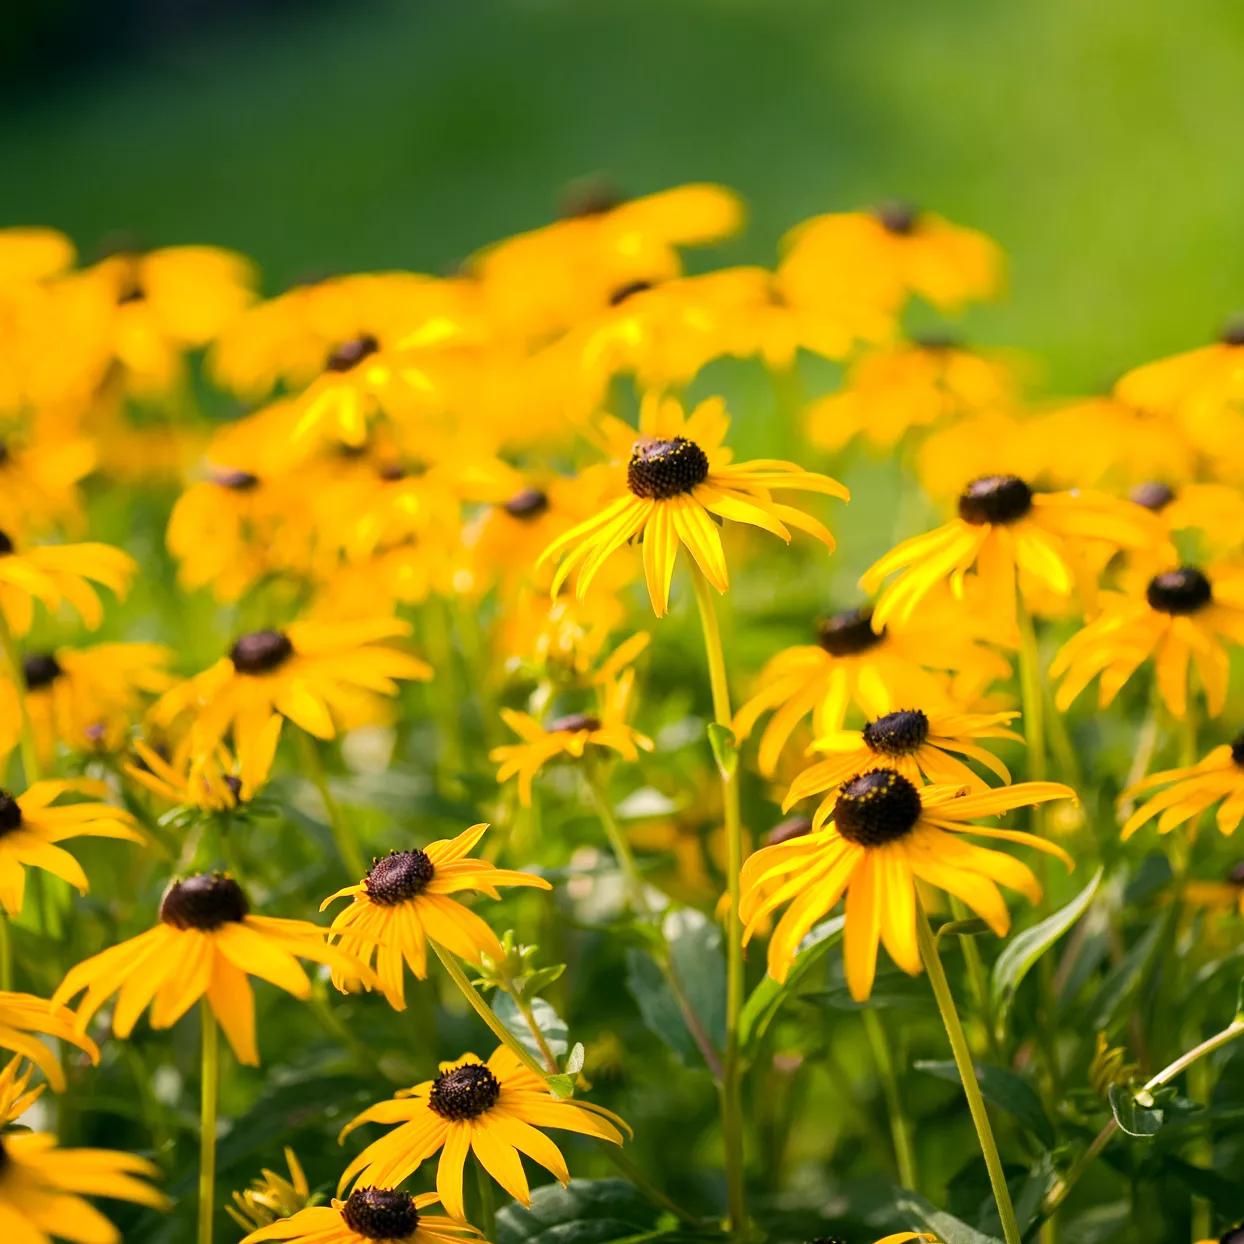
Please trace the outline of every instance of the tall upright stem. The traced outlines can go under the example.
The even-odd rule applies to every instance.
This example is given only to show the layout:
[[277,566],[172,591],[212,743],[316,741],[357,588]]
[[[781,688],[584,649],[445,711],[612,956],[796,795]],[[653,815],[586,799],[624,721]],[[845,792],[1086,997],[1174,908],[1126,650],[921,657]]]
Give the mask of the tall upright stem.
[[11,935],[8,918],[5,914],[0,913],[0,990],[8,992],[13,990],[13,961]]
[[198,1189],[198,1219],[197,1244],[212,1244],[216,1165],[216,1140],[219,1078],[219,1035],[217,1022],[205,997],[200,1003],[202,1027],[201,1076],[200,1169]]
[[16,642],[4,611],[0,607],[0,644],[9,668],[18,704],[20,723],[20,747],[26,787],[30,786],[41,779],[41,769],[31,721],[26,702],[27,689],[24,665]]
[[299,731],[307,775],[320,795],[339,854],[351,879],[356,882],[366,876],[368,870],[351,828],[346,823],[340,808],[331,792],[320,749],[319,740],[304,731]]
[[[744,973],[740,911],[740,881],[743,849],[740,801],[736,766],[719,766],[728,852],[727,869],[730,906],[726,917],[727,981],[726,1033],[721,1092],[723,1134],[725,1147],[729,1223],[732,1231],[742,1231],[746,1223],[746,1213],[738,1024],[743,1003]],[[732,718],[724,652],[710,584],[697,565],[690,570],[702,626],[709,671],[715,722],[730,731]]]
[[917,1187],[915,1166],[909,1126],[903,1106],[888,1039],[875,1009],[867,1007],[862,1012],[862,1017],[882,1085],[886,1102],[896,1162],[901,1186],[914,1191]]
[[986,1165],[1006,1244],[1021,1244],[1021,1236],[1001,1161],[967,1041],[927,917],[918,899],[917,930],[921,954],[951,1046],[953,1056],[959,1072]]

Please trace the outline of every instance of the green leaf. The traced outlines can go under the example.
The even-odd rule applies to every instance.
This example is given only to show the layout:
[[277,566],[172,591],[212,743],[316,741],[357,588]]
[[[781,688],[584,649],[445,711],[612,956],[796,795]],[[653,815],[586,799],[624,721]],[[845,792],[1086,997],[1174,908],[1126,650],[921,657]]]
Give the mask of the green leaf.
[[837,916],[821,923],[811,930],[801,943],[784,983],[779,983],[767,974],[748,997],[740,1014],[739,1025],[740,1045],[745,1054],[760,1040],[786,999],[793,994],[803,976],[841,937],[845,924],[845,916]]
[[1173,1155],[1164,1158],[1163,1167],[1177,1178],[1195,1195],[1210,1201],[1216,1211],[1225,1219],[1236,1223],[1244,1213],[1244,1186],[1238,1178],[1227,1178],[1215,1170],[1197,1166]]
[[1178,906],[1173,904],[1166,918],[1154,921],[1118,964],[1106,977],[1099,990],[1088,1023],[1088,1030],[1111,1033],[1131,1012],[1130,1004],[1146,979],[1158,957],[1164,939],[1173,929],[1173,918]]
[[729,727],[713,722],[706,729],[715,760],[722,775],[728,780],[733,780],[737,771],[739,754],[734,734]]
[[582,1042],[576,1042],[570,1052],[565,1065],[565,1071],[573,1076],[582,1070],[585,1059],[585,1049]]
[[658,1222],[659,1211],[629,1183],[620,1179],[588,1180],[574,1178],[566,1188],[551,1183],[534,1190],[530,1210],[513,1203],[498,1211],[496,1218],[496,1244],[606,1244],[653,1231]]
[[1237,1023],[1244,1022],[1244,977],[1242,977],[1237,992],[1237,1001],[1236,1010],[1233,1021]]
[[998,1238],[981,1232],[948,1213],[933,1206],[915,1193],[904,1191],[895,1202],[895,1210],[907,1229],[923,1228],[934,1233],[942,1244],[1003,1244]]
[[[1012,1071],[988,1064],[976,1063],[975,1068],[982,1095],[993,1105],[1009,1114],[1028,1130],[1047,1149],[1052,1149],[1056,1143],[1054,1130],[1035,1089],[1026,1079]],[[957,1066],[952,1060],[915,1061],[914,1067],[952,1083],[959,1084],[960,1078]]]
[[1003,950],[994,966],[991,982],[992,1006],[1000,1023],[1008,1013],[1020,984],[1035,963],[1087,910],[1103,877],[1104,869],[1100,867],[1085,888],[1065,906],[1036,925],[1015,936]]
[[1164,1111],[1140,1104],[1130,1089],[1121,1085],[1111,1085],[1109,1089],[1109,1100],[1116,1123],[1123,1132],[1134,1137],[1151,1138],[1161,1129]]
[[[493,1010],[499,1020],[539,1062],[543,1057],[543,1053],[527,1021],[510,995],[498,992],[493,1001]],[[568,1031],[566,1023],[546,1000],[536,998],[531,1001],[532,1014],[551,1052],[558,1057],[566,1053],[568,1046]]]
[[1131,1216],[1132,1209],[1130,1200],[1121,1200],[1090,1208],[1069,1221],[1064,1232],[1064,1244],[1103,1244],[1116,1238]]
[[949,921],[940,926],[936,932],[935,937],[938,942],[944,937],[953,935],[964,936],[973,936],[987,933],[991,931],[987,922],[977,916],[967,919]]
[[525,997],[533,997],[546,987],[560,978],[566,969],[566,964],[553,964],[535,971],[521,979],[521,991]]
[[546,1075],[545,1081],[551,1092],[560,1100],[565,1100],[573,1097],[575,1085],[573,1076],[569,1074]]

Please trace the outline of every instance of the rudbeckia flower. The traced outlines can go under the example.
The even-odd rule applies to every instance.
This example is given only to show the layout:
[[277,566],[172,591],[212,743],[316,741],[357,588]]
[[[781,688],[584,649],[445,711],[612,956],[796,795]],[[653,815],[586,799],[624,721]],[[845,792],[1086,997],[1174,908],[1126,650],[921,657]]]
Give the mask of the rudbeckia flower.
[[117,548],[99,542],[31,547],[19,552],[10,535],[0,530],[0,606],[13,633],[21,637],[29,631],[33,618],[33,604],[36,599],[53,613],[66,601],[80,614],[86,626],[94,630],[103,620],[102,605],[90,582],[104,584],[119,598],[124,597],[137,566],[131,557]]
[[511,1050],[501,1045],[485,1063],[472,1053],[440,1065],[440,1075],[365,1110],[342,1130],[341,1139],[363,1123],[401,1124],[362,1151],[350,1164],[339,1182],[339,1192],[354,1182],[374,1186],[393,1186],[408,1177],[424,1160],[441,1150],[435,1185],[442,1204],[453,1218],[464,1218],[463,1166],[472,1150],[483,1167],[512,1197],[527,1207],[531,1203],[529,1187],[519,1155],[524,1154],[551,1172],[565,1186],[570,1175],[559,1149],[538,1128],[569,1130],[622,1145],[623,1137],[616,1124],[627,1125],[602,1107],[555,1097],[541,1078],[522,1064]]
[[19,797],[0,790],[0,903],[11,917],[20,914],[23,903],[26,867],[38,867],[61,878],[85,894],[90,886],[78,860],[56,844],[69,838],[86,836],[115,838],[146,845],[147,839],[135,826],[134,818],[125,810],[94,801],[51,806],[63,793],[76,792],[102,794],[107,789],[100,783],[82,779],[75,781],[38,781]]
[[[321,912],[338,898],[351,896],[352,904],[336,916],[331,929],[344,949],[369,965],[375,953],[376,975],[389,1003],[398,1011],[405,1010],[403,961],[420,981],[427,976],[427,938],[468,962],[477,963],[482,953],[499,960],[504,954],[494,933],[480,917],[450,896],[466,891],[477,891],[499,900],[498,886],[523,886],[551,890],[549,882],[532,874],[498,868],[469,855],[489,826],[477,823],[452,840],[433,841],[427,848],[396,851],[375,860],[366,878],[329,896],[320,906]],[[344,990],[349,978],[334,971],[333,983]]]
[[[992,714],[966,714],[943,710],[901,709],[884,713],[867,722],[862,731],[837,731],[814,742],[808,751],[828,753],[828,758],[808,767],[792,783],[781,807],[784,813],[804,798],[826,791],[835,791],[849,778],[876,767],[893,768],[914,785],[960,785],[977,794],[989,790],[986,782],[952,753],[967,756],[990,770],[1005,784],[1012,780],[1006,767],[990,752],[972,740],[1001,738],[1022,742],[1022,737],[1006,727],[1018,714],[1012,711]],[[827,797],[818,808],[810,828],[818,831],[833,812],[833,798]]]
[[1154,575],[1141,591],[1103,593],[1101,613],[1063,645],[1050,667],[1050,676],[1063,679],[1056,696],[1056,706],[1064,712],[1093,678],[1101,675],[1098,703],[1105,709],[1143,662],[1154,659],[1158,689],[1166,706],[1178,718],[1187,715],[1190,660],[1199,674],[1210,715],[1217,716],[1225,703],[1229,674],[1229,657],[1221,641],[1244,645],[1244,571],[1184,566]]
[[653,741],[624,723],[634,679],[634,669],[629,669],[605,687],[604,707],[599,717],[588,713],[577,713],[555,718],[542,725],[528,714],[508,709],[500,710],[503,719],[524,741],[494,748],[489,753],[490,759],[500,764],[496,779],[500,784],[517,774],[520,799],[523,806],[531,806],[533,778],[545,764],[559,755],[580,759],[589,745],[613,750],[632,763],[638,759],[638,749],[652,751]]
[[234,642],[227,657],[164,695],[152,710],[154,722],[166,727],[186,712],[193,717],[193,751],[206,754],[232,729],[235,748],[240,754],[249,751],[275,711],[317,738],[334,738],[342,711],[357,707],[360,692],[396,695],[399,679],[427,680],[433,672],[423,661],[379,641],[409,635],[411,627],[405,622],[393,618],[346,623],[297,622],[282,630],[260,630],[243,635]]
[[[840,730],[852,703],[868,714],[879,701],[916,703],[952,711],[956,701],[970,701],[993,681],[1009,677],[1011,667],[1003,657],[979,644],[979,622],[944,588],[930,597],[909,617],[896,619],[883,629],[874,626],[871,607],[833,613],[817,626],[818,644],[794,646],[772,657],[758,676],[756,694],[738,710],[732,726],[738,739],[747,738],[764,712],[776,710],[761,739],[758,761],[761,772],[770,777],[776,770],[780,754],[801,719],[811,714],[814,734],[820,738]],[[945,671],[953,672],[956,687]]]
[[437,1193],[413,1195],[398,1189],[367,1187],[355,1189],[345,1201],[334,1199],[330,1206],[313,1206],[248,1234],[241,1244],[255,1244],[269,1240],[285,1240],[310,1244],[363,1244],[367,1241],[409,1241],[413,1244],[454,1244],[482,1238],[478,1230],[459,1219],[420,1213],[423,1209],[439,1200]]
[[1143,793],[1165,788],[1151,797],[1128,817],[1122,828],[1122,836],[1125,841],[1151,820],[1158,817],[1157,830],[1163,835],[1191,820],[1195,824],[1207,809],[1218,803],[1216,822],[1222,834],[1232,835],[1244,816],[1244,733],[1230,744],[1217,747],[1196,764],[1152,774],[1125,790],[1120,797],[1120,802],[1131,802]]
[[95,466],[97,452],[89,439],[35,435],[31,437],[8,436],[0,442],[0,529],[22,538],[57,525],[76,527],[82,522],[81,501],[77,485]]
[[62,1004],[86,990],[76,1015],[82,1031],[111,995],[119,993],[112,1017],[112,1029],[117,1038],[128,1038],[142,1012],[151,1005],[150,1024],[155,1029],[170,1028],[203,996],[242,1064],[259,1065],[255,1028],[254,999],[248,976],[255,975],[304,1000],[310,996],[311,982],[297,960],[301,958],[325,963],[374,987],[378,983],[368,967],[325,940],[328,930],[305,921],[252,915],[242,887],[230,876],[214,872],[172,881],[161,902],[159,926],[108,949],[72,967],[52,998]]
[[900,576],[881,593],[872,621],[879,629],[891,620],[910,617],[933,587],[948,582],[956,595],[963,595],[965,575],[974,570],[984,608],[996,611],[1009,636],[1015,630],[1016,589],[1042,589],[1067,598],[1077,586],[1090,603],[1096,585],[1084,558],[1086,545],[1114,548],[1151,548],[1161,540],[1161,526],[1141,507],[1101,494],[1082,492],[1036,493],[1016,475],[982,477],[969,484],[959,498],[957,518],[933,531],[902,542],[873,565],[860,579],[862,589],[875,593],[891,574]]
[[0,1048],[5,1048],[28,1060],[41,1070],[54,1091],[63,1092],[66,1086],[65,1076],[59,1061],[49,1045],[34,1034],[41,1034],[67,1041],[85,1051],[93,1062],[98,1062],[99,1052],[94,1042],[77,1028],[76,1017],[65,1007],[37,996],[6,991],[0,993]]
[[554,596],[571,573],[576,572],[576,594],[582,599],[602,563],[631,540],[642,539],[644,568],[650,599],[657,617],[665,614],[678,548],[684,543],[709,581],[722,593],[728,588],[728,572],[714,517],[761,527],[789,541],[788,524],[818,537],[832,550],[834,539],[820,522],[790,506],[773,502],[771,492],[784,489],[818,492],[848,501],[848,491],[837,481],[776,459],[731,464],[732,452],[722,446],[729,422],[722,399],[708,399],[687,416],[675,398],[646,400],[641,414],[639,438],[633,442],[625,478],[626,494],[552,543],[542,554],[541,561],[551,558],[559,563],[552,588]]
[[852,998],[863,1002],[871,994],[879,940],[899,967],[914,976],[923,969],[917,942],[916,879],[960,897],[1001,937],[1009,931],[1011,917],[996,882],[1039,902],[1042,890],[1032,870],[1012,856],[963,841],[963,834],[1022,843],[1072,863],[1063,849],[1029,833],[971,825],[972,820],[1055,799],[1076,798],[1071,788],[1051,782],[1030,782],[969,795],[956,786],[918,787],[893,769],[874,769],[843,782],[832,811],[833,825],[754,853],[743,866],[740,912],[746,943],[769,912],[790,903],[769,940],[768,972],[783,982],[805,934],[846,894],[844,958]]
[[1244,492],[1227,484],[1215,483],[1191,483],[1172,485],[1160,479],[1151,479],[1138,484],[1129,491],[1129,500],[1157,514],[1169,533],[1196,530],[1200,548],[1204,551],[1223,554],[1237,550],[1244,541]]

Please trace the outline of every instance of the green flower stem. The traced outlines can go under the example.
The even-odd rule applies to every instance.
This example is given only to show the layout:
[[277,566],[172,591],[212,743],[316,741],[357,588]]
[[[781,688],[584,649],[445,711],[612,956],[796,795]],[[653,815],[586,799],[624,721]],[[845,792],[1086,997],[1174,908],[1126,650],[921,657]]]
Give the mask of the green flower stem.
[[202,1025],[201,1075],[200,1170],[198,1188],[198,1219],[197,1244],[212,1244],[216,1165],[216,1141],[219,1077],[219,1034],[217,1022],[206,999],[199,1002]]
[[1193,696],[1193,688],[1189,686],[1185,715],[1179,723],[1180,731],[1180,767],[1189,767],[1196,764],[1199,758],[1198,749],[1198,723],[1195,702]]
[[25,782],[27,788],[41,779],[42,775],[32,725],[26,703],[27,690],[23,662],[16,642],[4,611],[0,608],[0,644],[10,671],[17,698],[20,718],[20,746]]
[[961,1079],[986,1165],[1006,1244],[1021,1244],[1022,1239],[993,1132],[979,1085],[973,1060],[927,917],[917,898],[917,931],[921,954],[942,1018]]
[[13,958],[11,932],[8,917],[4,913],[0,913],[0,990],[8,992],[13,990]]
[[914,1191],[917,1187],[915,1162],[911,1142],[911,1131],[903,1106],[889,1041],[876,1010],[865,1006],[861,1015],[881,1081],[886,1102],[893,1146],[901,1186]]
[[559,1073],[557,1060],[535,1018],[534,1011],[528,999],[520,992],[508,991],[528,1028],[546,1066],[547,1073],[555,1075]]
[[320,795],[340,857],[352,881],[359,881],[367,875],[368,869],[351,829],[344,819],[340,807],[331,793],[321,754],[319,740],[305,731],[299,731],[307,774]]
[[[995,1028],[990,997],[988,975],[975,937],[963,934],[959,939],[967,970],[974,1003],[985,1031],[987,1048],[992,1059],[1001,1065],[1003,1061]],[[956,920],[967,920],[971,914],[963,901],[951,895],[950,902],[951,910]]]
[[[727,976],[726,1036],[723,1064],[721,1097],[730,1229],[736,1233],[744,1230],[747,1221],[744,1179],[743,1129],[741,1103],[741,1070],[738,1025],[743,1004],[744,974],[740,912],[740,882],[743,849],[741,815],[737,770],[725,771],[719,765],[728,853],[727,868],[730,908],[726,916]],[[702,626],[716,723],[728,731],[733,727],[724,652],[710,584],[699,567],[693,564],[691,574]]]
[[474,1158],[480,1202],[481,1217],[480,1226],[484,1240],[496,1240],[495,1201],[491,1178],[477,1157]]

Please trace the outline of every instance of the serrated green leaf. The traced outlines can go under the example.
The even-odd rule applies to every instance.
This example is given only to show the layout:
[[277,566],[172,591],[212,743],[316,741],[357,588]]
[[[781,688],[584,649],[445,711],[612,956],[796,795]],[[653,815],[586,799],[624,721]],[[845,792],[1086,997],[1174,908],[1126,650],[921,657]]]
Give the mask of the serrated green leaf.
[[513,1202],[496,1215],[496,1244],[607,1244],[651,1232],[657,1225],[659,1213],[633,1186],[621,1179],[590,1180],[574,1179],[564,1188],[554,1183],[534,1189],[529,1210]]
[[729,728],[713,721],[706,729],[715,760],[722,775],[728,780],[733,780],[737,772],[739,752],[734,734]]
[[[1054,1130],[1036,1091],[1028,1081],[1015,1072],[989,1064],[975,1063],[977,1078],[983,1097],[993,1105],[1009,1114],[1028,1130],[1047,1149],[1052,1149],[1056,1142]],[[952,1083],[960,1084],[960,1077],[957,1065],[951,1060],[924,1060],[913,1063],[915,1068]]]
[[1111,1085],[1109,1089],[1109,1099],[1114,1118],[1120,1130],[1131,1136],[1148,1139],[1157,1134],[1163,1123],[1163,1111],[1140,1104],[1131,1090],[1124,1085]]

